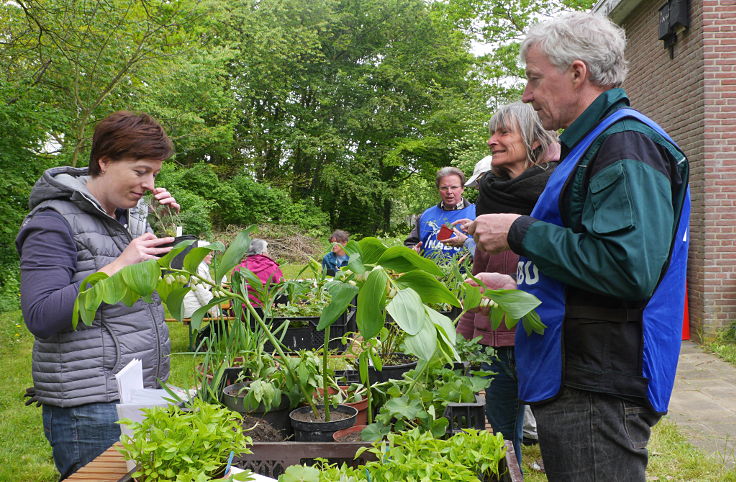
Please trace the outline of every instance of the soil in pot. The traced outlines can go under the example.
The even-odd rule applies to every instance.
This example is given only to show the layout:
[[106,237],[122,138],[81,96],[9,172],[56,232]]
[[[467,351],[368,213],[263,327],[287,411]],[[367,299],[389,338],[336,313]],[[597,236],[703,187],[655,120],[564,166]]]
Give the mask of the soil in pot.
[[357,414],[357,409],[343,405],[339,405],[330,411],[331,417],[331,422],[324,422],[324,410],[322,405],[317,405],[318,416],[316,418],[310,406],[296,408],[289,414],[294,432],[296,441],[310,442],[311,441],[332,441],[332,435],[335,431],[350,427],[354,425]]
[[251,437],[254,442],[279,442],[287,440],[287,438],[283,432],[275,428],[265,419],[246,415],[244,414],[242,424],[243,430],[247,436]]
[[352,427],[345,429],[337,431],[333,434],[333,440],[336,442],[362,442],[361,435],[362,430],[368,426],[364,424],[358,425],[357,424]]

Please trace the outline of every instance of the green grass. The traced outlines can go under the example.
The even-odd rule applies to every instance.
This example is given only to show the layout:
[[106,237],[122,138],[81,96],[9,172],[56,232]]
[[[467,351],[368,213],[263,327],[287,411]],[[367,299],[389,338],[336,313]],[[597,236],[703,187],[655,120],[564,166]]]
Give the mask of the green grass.
[[712,352],[724,360],[736,366],[736,323],[729,328],[720,332],[714,340],[704,343],[703,347]]

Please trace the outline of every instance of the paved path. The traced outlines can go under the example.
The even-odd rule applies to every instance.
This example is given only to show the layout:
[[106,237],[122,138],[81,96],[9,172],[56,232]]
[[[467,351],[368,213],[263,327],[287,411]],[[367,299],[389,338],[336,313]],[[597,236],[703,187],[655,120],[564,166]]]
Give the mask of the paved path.
[[732,468],[736,465],[736,367],[709,353],[705,353],[698,345],[690,341],[685,341],[682,345],[674,391],[669,408],[669,418],[675,422],[691,443],[706,453],[716,457]]

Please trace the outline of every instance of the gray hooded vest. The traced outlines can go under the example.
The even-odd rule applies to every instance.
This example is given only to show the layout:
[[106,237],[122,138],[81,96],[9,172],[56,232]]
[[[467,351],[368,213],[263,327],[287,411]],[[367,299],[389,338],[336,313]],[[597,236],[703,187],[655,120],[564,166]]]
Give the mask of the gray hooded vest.
[[[154,292],[152,305],[139,300],[131,308],[121,303],[110,305],[103,303],[96,313],[94,323],[88,327],[80,321],[76,330],[65,331],[44,339],[36,338],[33,350],[32,372],[37,396],[42,403],[62,407],[68,407],[97,402],[110,402],[119,399],[114,375],[134,358],[142,359],[144,387],[158,388],[157,379],[168,380],[170,343],[160,299]],[[77,271],[72,278],[77,283],[111,262],[119,256],[132,239],[146,233],[145,206],[129,209],[128,230],[116,220],[108,216],[86,187],[87,168],[58,167],[47,170],[34,186],[29,201],[30,212],[24,223],[41,210],[52,209],[64,217],[71,228],[77,251]]]

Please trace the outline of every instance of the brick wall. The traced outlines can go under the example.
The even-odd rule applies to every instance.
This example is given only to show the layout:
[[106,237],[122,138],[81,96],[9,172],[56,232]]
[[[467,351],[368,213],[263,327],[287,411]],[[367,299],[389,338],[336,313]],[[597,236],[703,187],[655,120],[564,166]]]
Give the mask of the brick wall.
[[706,333],[729,325],[736,320],[736,27],[736,3],[732,0],[702,0],[703,55],[704,59],[705,141],[704,157],[705,199],[705,302]]
[[632,105],[660,123],[685,151],[690,161],[692,206],[691,227],[691,243],[688,273],[691,331],[696,338],[710,335],[736,320],[736,27],[736,3],[732,0],[691,0],[690,29],[679,34],[670,59],[670,53],[658,39],[658,10],[664,1],[643,0],[621,24],[626,30],[628,39],[627,56],[630,63],[630,74],[624,86],[631,98]]

